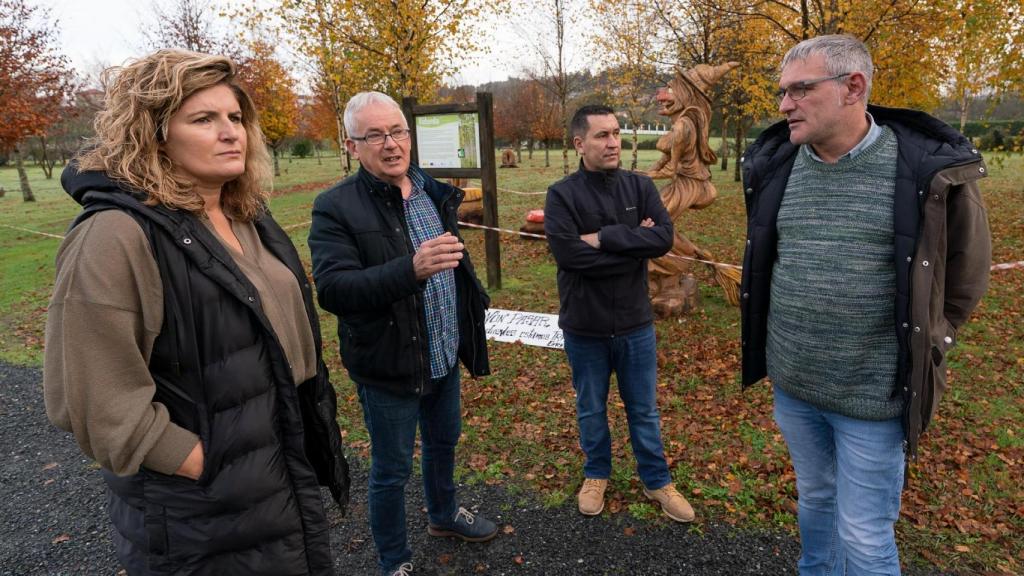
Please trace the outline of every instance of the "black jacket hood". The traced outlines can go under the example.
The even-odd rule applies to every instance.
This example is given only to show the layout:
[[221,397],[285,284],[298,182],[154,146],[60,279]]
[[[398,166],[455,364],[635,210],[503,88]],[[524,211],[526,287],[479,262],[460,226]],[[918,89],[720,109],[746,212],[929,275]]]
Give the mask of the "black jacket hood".
[[80,171],[76,160],[72,160],[64,169],[61,175],[61,184],[66,193],[72,197],[79,204],[85,206],[89,200],[93,199],[91,192],[98,195],[119,194],[124,194],[143,202],[145,195],[132,189],[125,184],[113,180],[105,172],[97,171]]

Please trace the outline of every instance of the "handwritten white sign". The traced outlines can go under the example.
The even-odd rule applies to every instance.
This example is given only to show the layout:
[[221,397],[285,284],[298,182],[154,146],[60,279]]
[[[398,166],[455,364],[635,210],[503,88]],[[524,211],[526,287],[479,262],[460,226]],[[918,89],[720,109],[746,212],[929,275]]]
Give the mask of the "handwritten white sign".
[[560,349],[564,349],[563,332],[558,327],[558,316],[554,314],[549,314],[493,309],[489,309],[486,315],[486,330],[488,339],[504,342],[520,342],[527,345]]

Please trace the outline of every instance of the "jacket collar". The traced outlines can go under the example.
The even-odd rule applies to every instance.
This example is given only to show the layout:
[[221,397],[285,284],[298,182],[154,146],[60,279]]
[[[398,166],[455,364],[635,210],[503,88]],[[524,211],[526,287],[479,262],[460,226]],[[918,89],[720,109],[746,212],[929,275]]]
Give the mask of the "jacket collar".
[[620,169],[616,168],[611,170],[601,170],[593,171],[586,168],[581,158],[579,162],[578,170],[587,183],[601,190],[607,190],[613,187],[618,178]]
[[[409,169],[408,174],[414,185],[424,190],[435,204],[440,207],[454,196],[460,203],[464,193],[460,190],[446,183],[440,182],[431,177],[419,167],[411,164]],[[401,192],[400,188],[381,180],[366,170],[361,165],[356,176],[374,193],[385,198],[401,198]]]

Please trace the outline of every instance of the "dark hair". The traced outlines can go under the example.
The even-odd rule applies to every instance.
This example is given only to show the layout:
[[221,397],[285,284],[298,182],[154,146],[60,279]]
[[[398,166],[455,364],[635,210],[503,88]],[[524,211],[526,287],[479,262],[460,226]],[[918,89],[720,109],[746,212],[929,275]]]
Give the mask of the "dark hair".
[[594,116],[615,115],[615,111],[611,107],[601,104],[588,104],[578,109],[573,116],[570,125],[570,131],[573,138],[577,137],[584,138],[589,128],[589,117]]

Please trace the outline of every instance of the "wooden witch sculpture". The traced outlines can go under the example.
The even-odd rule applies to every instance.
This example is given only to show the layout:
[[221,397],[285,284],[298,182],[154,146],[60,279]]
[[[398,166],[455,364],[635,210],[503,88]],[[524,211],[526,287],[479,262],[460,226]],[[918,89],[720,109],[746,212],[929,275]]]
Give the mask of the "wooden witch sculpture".
[[[677,69],[675,77],[664,87],[658,89],[659,114],[671,118],[671,130],[657,141],[656,148],[662,152],[661,158],[644,173],[652,179],[669,179],[660,192],[662,200],[673,221],[677,221],[687,209],[701,209],[710,205],[717,195],[708,166],[716,163],[717,157],[708,142],[708,132],[711,115],[711,100],[707,93],[724,74],[739,66],[738,62],[729,62],[718,66],[698,65],[685,71]],[[692,261],[677,256],[713,261],[713,256],[685,237],[677,226],[673,246],[668,255],[649,261],[650,294],[655,312],[661,317],[690,312],[697,303],[697,283],[691,271]],[[729,302],[738,306],[740,270],[724,266],[711,265],[717,282],[721,285]]]

